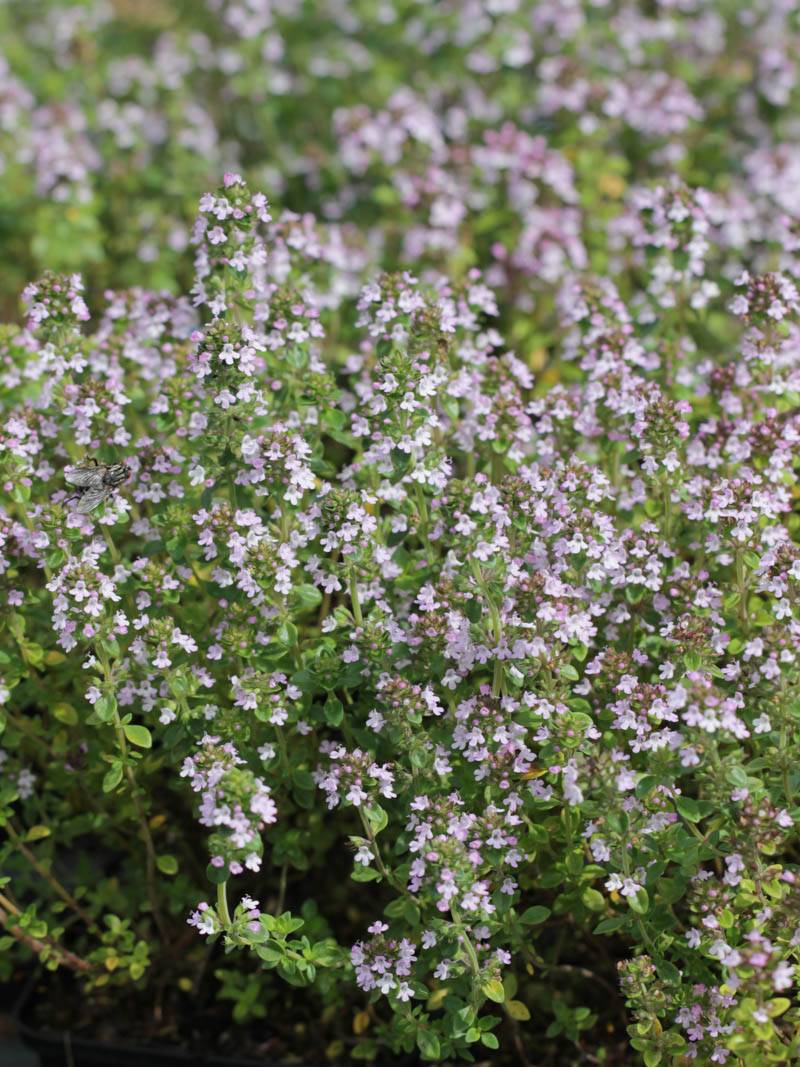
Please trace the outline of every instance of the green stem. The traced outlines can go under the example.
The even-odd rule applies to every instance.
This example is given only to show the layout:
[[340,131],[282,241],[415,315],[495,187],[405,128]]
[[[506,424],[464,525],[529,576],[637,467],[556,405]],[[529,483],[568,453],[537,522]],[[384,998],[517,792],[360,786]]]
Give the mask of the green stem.
[[41,878],[48,883],[57,894],[89,928],[94,927],[94,921],[78,902],[48,869],[41,864],[25,843],[9,819],[4,825],[12,842]]
[[[470,559],[470,566],[473,576],[489,608],[493,638],[499,649],[503,639],[503,630],[502,623],[498,609],[489,591],[479,564],[476,559]],[[499,697],[503,694],[504,684],[503,666],[500,659],[496,658],[494,664],[493,673],[492,696]]]
[[[35,533],[36,531],[28,513],[25,503],[20,503],[20,510],[24,524],[30,533]],[[48,582],[50,581],[54,573],[43,558],[42,562],[45,575]]]
[[281,764],[283,768],[284,774],[289,778],[291,774],[291,770],[287,747],[286,739],[282,729],[279,725],[275,725],[275,733],[278,744]]
[[664,537],[668,539],[672,523],[672,502],[671,487],[666,479],[663,484],[664,525]]
[[749,627],[749,617],[747,601],[747,582],[744,558],[744,551],[741,549],[737,549],[735,559],[737,589],[739,593],[739,616],[742,627],[745,632]]
[[351,566],[349,569],[349,589],[351,600],[353,617],[356,624],[360,628],[363,624],[363,618],[360,604],[358,594],[355,568]]
[[231,916],[229,911],[226,887],[226,883],[222,882],[217,885],[217,909],[219,917],[225,929],[229,929],[232,924]]
[[121,555],[114,542],[109,529],[107,525],[101,523],[104,538],[109,549],[112,561],[115,564],[120,563],[122,559]]
[[782,778],[785,801],[787,808],[791,808],[793,804],[793,792],[791,784],[789,765],[788,744],[787,717],[785,709],[781,723],[779,746],[781,759],[783,763],[782,772]]
[[452,903],[449,910],[458,929],[459,938],[466,954],[474,980],[471,995],[472,1006],[476,1008],[479,994],[480,964],[476,952],[458,911]]
[[392,884],[393,880],[384,864],[378,843],[371,825],[361,805],[358,805],[359,814],[364,830],[368,837],[377,866],[381,874],[388,883]]
[[[122,763],[144,842],[146,855],[146,879],[149,901],[155,923],[161,937],[166,945],[169,941],[168,931],[161,910],[157,886],[156,863],[156,854],[146,815],[142,806],[137,781],[129,759],[128,748],[123,726],[115,702],[113,716],[113,723]],[[113,683],[113,676],[111,666],[104,650],[98,646],[97,652],[106,684],[111,687]]]
[[407,889],[394,875],[389,872],[384,863],[376,837],[368,818],[365,813],[362,806],[358,805],[358,811],[363,827],[371,845],[374,858],[379,871],[386,881],[398,892],[408,897],[412,897]]
[[78,972],[90,972],[95,968],[92,964],[64,948],[46,932],[39,938],[35,937],[14,920],[22,918],[23,912],[4,894],[0,894],[0,923],[8,933],[40,957],[45,957]]
[[417,507],[419,518],[419,534],[425,548],[429,565],[435,563],[435,554],[429,539],[429,515],[423,489],[420,482],[415,482],[415,494]]

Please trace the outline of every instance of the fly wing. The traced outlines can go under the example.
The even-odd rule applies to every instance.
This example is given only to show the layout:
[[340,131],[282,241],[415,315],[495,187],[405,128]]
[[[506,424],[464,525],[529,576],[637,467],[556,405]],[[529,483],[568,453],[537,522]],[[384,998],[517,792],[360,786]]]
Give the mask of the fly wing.
[[94,510],[102,501],[108,497],[109,493],[108,489],[101,485],[87,488],[81,496],[76,505],[76,511],[85,514]]
[[73,466],[65,469],[64,473],[64,477],[67,484],[79,488],[86,489],[102,487],[103,479],[103,474],[102,469],[92,466]]

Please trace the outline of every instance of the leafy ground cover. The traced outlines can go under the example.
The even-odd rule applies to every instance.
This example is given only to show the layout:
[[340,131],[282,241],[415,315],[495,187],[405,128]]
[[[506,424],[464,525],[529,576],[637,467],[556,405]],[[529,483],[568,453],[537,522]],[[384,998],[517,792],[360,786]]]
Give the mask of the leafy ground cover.
[[4,236],[0,546],[3,723],[1,765],[3,976],[39,958],[52,975],[52,1014],[88,1030],[208,1046],[210,1026],[227,1049],[328,1060],[753,1065],[798,1061],[795,971],[800,933],[797,834],[800,333],[794,5],[477,2],[473,4],[117,3],[6,5],[0,117],[0,227]]

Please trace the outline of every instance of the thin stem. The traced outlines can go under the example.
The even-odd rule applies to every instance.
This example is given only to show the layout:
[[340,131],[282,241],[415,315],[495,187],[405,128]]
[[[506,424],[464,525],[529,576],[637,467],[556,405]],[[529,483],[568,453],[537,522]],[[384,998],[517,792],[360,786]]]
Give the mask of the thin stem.
[[50,955],[54,955],[60,963],[74,971],[85,972],[93,970],[92,964],[59,945],[51,936],[45,935],[41,938],[36,938],[26,932],[12,920],[22,915],[21,910],[8,898],[0,892],[0,921],[11,935],[34,952],[39,957]]
[[359,600],[356,579],[355,568],[351,566],[349,569],[349,588],[353,615],[356,625],[360,627],[363,625],[363,617]]
[[368,818],[365,813],[362,806],[359,805],[358,809],[362,824],[372,847],[372,852],[379,870],[383,877],[391,884],[393,880],[385,866],[382,857],[374,832]]
[[664,537],[668,539],[672,523],[672,499],[671,488],[668,481],[665,479],[663,485],[664,526]]
[[781,720],[779,746],[782,763],[782,779],[785,801],[787,808],[793,807],[793,791],[791,785],[788,750],[787,716],[784,708],[782,722]]
[[217,906],[218,914],[224,928],[228,929],[232,925],[232,921],[228,904],[226,887],[226,883],[222,882],[217,885]]
[[104,538],[109,549],[112,561],[116,564],[120,563],[122,559],[121,555],[115,544],[107,525],[101,524]]
[[436,557],[429,539],[429,515],[423,489],[420,482],[415,482],[415,494],[419,519],[419,534],[425,548],[428,561],[429,564],[433,564]]
[[94,921],[78,902],[50,871],[41,864],[25,843],[9,819],[6,824],[6,828],[11,839],[15,846],[30,864],[40,877],[44,879],[64,902],[73,910],[86,925],[90,927],[94,925]]
[[287,776],[291,776],[291,770],[286,739],[282,727],[275,724],[275,734],[278,745],[281,764],[284,772]]
[[[24,524],[30,533],[35,533],[36,531],[28,513],[25,503],[20,503],[20,511],[21,511]],[[45,559],[42,559],[43,569],[48,583],[52,577],[53,573]]]
[[369,840],[378,870],[388,883],[398,892],[402,893],[405,896],[412,897],[408,890],[393,874],[389,872],[384,863],[380,849],[375,834],[367,816],[364,811],[361,805],[358,809],[362,824]]
[[[118,710],[115,703],[113,717],[113,723],[126,779],[129,785],[131,796],[141,830],[146,852],[146,877],[148,897],[155,922],[161,937],[165,944],[169,943],[168,930],[161,910],[157,886],[156,863],[156,854],[146,815],[142,806],[139,794],[139,787],[129,758],[127,742]],[[113,680],[111,666],[103,648],[97,648],[98,656],[106,683],[110,685]]]
[[278,916],[282,914],[284,908],[287,888],[288,868],[288,863],[284,862],[281,868],[279,886],[279,891],[276,912]]
[[465,951],[474,980],[471,998],[473,1007],[477,1007],[477,999],[479,994],[480,964],[476,952],[458,911],[452,903],[450,909],[453,919],[458,928],[460,941]]
[[24,717],[16,715],[13,711],[6,712],[8,720],[23,733],[46,753],[49,760],[50,751],[48,746],[38,735],[30,724]]
[[[498,609],[489,591],[478,561],[473,558],[470,562],[470,568],[477,584],[488,605],[491,619],[492,634],[498,650],[503,640],[503,627]],[[504,686],[504,675],[502,661],[497,657],[494,662],[493,673],[492,696],[499,697],[503,694]]]
[[745,632],[749,627],[749,615],[747,601],[747,583],[743,549],[738,549],[735,556],[736,578],[737,587],[739,594],[739,616],[742,627]]

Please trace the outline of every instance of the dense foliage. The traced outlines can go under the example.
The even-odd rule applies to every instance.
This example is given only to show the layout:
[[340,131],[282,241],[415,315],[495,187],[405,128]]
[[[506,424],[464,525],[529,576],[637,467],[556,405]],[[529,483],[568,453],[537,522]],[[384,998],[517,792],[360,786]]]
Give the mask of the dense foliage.
[[39,957],[49,969],[75,974],[88,1016],[129,999],[167,1037],[214,1000],[278,1051],[313,1047],[330,1058],[495,1059],[526,1063],[762,1064],[800,1062],[795,977],[799,946],[800,520],[796,508],[800,419],[800,319],[795,67],[800,29],[794,4],[540,2],[281,4],[278,3],[5,4],[0,19],[17,25],[1,75],[3,298],[15,323],[1,328],[0,685],[4,711],[0,773],[2,967]]

